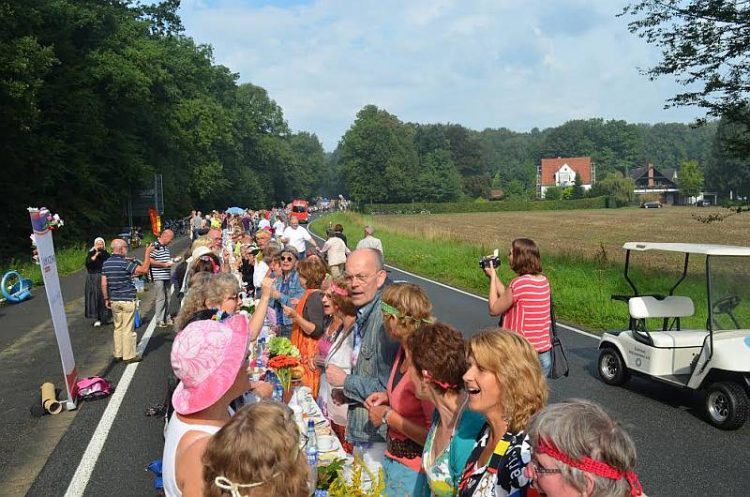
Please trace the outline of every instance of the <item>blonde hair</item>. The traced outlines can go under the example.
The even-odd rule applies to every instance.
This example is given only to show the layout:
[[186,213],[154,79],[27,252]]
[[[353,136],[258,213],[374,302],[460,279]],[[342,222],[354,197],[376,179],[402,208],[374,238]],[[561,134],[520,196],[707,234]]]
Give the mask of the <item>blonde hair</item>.
[[211,438],[202,457],[203,467],[204,497],[222,497],[230,494],[215,484],[216,477],[222,477],[237,485],[261,484],[253,487],[238,488],[242,496],[249,497],[306,497],[308,493],[308,467],[299,446],[299,433],[289,408],[279,403],[263,401],[243,407],[238,411],[226,425]]
[[407,337],[428,321],[432,320],[432,305],[429,298],[420,286],[412,283],[396,283],[386,287],[382,295],[382,301],[395,308],[401,313],[402,317],[398,318],[399,327]]
[[190,252],[193,253],[200,247],[206,247],[210,248],[212,245],[212,240],[207,236],[205,235],[198,238],[192,243],[191,247]]
[[205,300],[206,302],[206,291],[213,277],[213,273],[204,272],[195,274],[190,280],[188,290],[183,299],[181,308],[175,320],[175,330],[178,332],[182,330],[193,315],[197,312],[206,309]]
[[548,396],[548,387],[542,372],[537,352],[526,339],[512,331],[497,328],[482,330],[467,342],[467,358],[473,358],[479,368],[494,373],[502,396],[501,401],[504,415],[508,422],[509,430],[516,433],[525,429],[531,417],[545,406]]
[[238,294],[240,290],[239,283],[236,277],[228,273],[217,273],[211,278],[209,283],[205,288],[204,293],[205,307],[209,307],[212,305],[219,305],[229,296]]

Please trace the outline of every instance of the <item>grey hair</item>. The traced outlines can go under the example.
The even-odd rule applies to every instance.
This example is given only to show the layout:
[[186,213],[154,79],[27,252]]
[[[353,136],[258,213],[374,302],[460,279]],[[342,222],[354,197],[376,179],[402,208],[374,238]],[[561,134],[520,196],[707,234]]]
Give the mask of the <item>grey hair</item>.
[[369,235],[373,235],[375,230],[374,229],[372,226],[368,225],[367,224],[364,228],[365,233],[366,233]]
[[204,291],[205,302],[211,304],[220,304],[227,296],[238,293],[240,289],[238,279],[230,273],[216,273],[211,279],[205,288]]
[[[571,399],[563,402],[548,405],[536,414],[531,420],[528,431],[532,447],[536,449],[541,439],[553,446],[576,461],[586,457],[603,462],[616,469],[625,472],[633,471],[636,463],[636,451],[634,442],[626,431],[597,404],[583,399]],[[630,486],[626,477],[618,480],[601,477],[570,466],[559,461],[555,464],[562,471],[561,475],[567,483],[583,494],[587,493],[587,476],[594,484],[589,497],[624,497],[630,495]]]

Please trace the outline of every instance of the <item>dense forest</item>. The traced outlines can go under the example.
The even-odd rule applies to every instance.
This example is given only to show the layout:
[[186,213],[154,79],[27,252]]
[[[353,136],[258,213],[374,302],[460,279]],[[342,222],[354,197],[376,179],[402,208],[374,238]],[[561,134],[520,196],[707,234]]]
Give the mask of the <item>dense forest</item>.
[[[331,168],[340,179],[336,187],[347,192],[357,201],[370,202],[449,201],[487,196],[491,188],[501,189],[509,198],[534,197],[536,189],[536,171],[541,159],[546,157],[591,156],[596,168],[597,179],[602,180],[611,175],[626,176],[629,170],[651,163],[658,167],[679,169],[686,162],[697,162],[701,170],[708,170],[714,162],[714,142],[718,125],[714,122],[695,128],[685,124],[630,124],[624,121],[596,119],[570,121],[558,127],[526,132],[516,132],[503,128],[478,131],[468,129],[458,124],[417,124],[401,122],[396,116],[374,106],[366,106],[358,114],[355,122],[343,137],[337,149],[330,158]],[[706,186],[723,189],[713,177]]]
[[257,208],[300,197],[345,194],[360,202],[449,201],[485,197],[491,189],[502,189],[507,198],[534,196],[537,165],[542,157],[591,155],[596,165],[597,177],[603,185],[648,162],[670,169],[696,163],[705,177],[706,188],[724,193],[750,190],[749,162],[736,159],[715,138],[746,138],[747,128],[723,121],[696,128],[683,124],[637,124],[599,119],[575,120],[553,128],[518,132],[503,128],[478,131],[456,124],[421,124],[402,122],[398,117],[370,104],[361,109],[333,152],[325,153],[315,133],[290,130],[282,109],[261,86],[239,82],[239,75],[214,62],[212,48],[187,37],[178,14],[180,0],[144,5],[132,0],[0,0],[0,156],[6,187],[0,201],[5,236],[0,239],[0,260],[28,252],[29,219],[25,207],[43,205],[62,215],[67,225],[55,236],[59,244],[88,241],[98,234],[112,234],[126,223],[127,198],[152,183],[154,174],[162,174],[167,218],[186,215],[191,208],[218,208],[234,205]]
[[250,84],[238,84],[238,76],[224,66],[213,64],[212,49],[183,35],[177,0],[146,6],[123,0],[0,0],[0,154],[5,187],[0,202],[4,235],[0,240],[0,260],[28,249],[29,218],[25,207],[43,205],[62,215],[67,225],[57,234],[58,243],[89,241],[96,235],[116,232],[124,223],[128,196],[153,183],[153,174],[162,173],[167,216],[186,215],[191,209],[237,205],[260,207],[296,196],[310,196],[320,188],[318,172],[324,168],[325,157],[321,143],[313,133],[291,133],[281,110],[263,88]]

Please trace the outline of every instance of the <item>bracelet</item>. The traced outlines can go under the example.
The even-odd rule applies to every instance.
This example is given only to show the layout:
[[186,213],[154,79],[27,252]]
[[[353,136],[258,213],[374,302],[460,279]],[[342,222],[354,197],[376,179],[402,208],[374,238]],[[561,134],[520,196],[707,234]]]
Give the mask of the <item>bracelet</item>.
[[392,410],[392,408],[388,407],[384,412],[384,413],[381,419],[381,424],[386,424],[384,425],[388,426],[388,420],[387,422],[388,416]]

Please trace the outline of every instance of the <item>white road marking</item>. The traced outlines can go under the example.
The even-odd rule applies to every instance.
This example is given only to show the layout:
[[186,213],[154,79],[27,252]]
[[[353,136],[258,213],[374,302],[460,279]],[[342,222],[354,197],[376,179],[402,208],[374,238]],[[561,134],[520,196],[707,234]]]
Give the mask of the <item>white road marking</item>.
[[[486,298],[477,295],[451,286],[411,272],[386,264],[385,267],[431,283],[459,293],[482,301],[487,302]],[[579,334],[588,337],[599,340],[600,336],[593,334],[577,328],[559,323],[557,323],[557,326]],[[310,234],[322,241],[324,240],[319,236],[313,233]]]
[[[65,493],[65,497],[81,497],[84,493],[112,426],[138,366],[141,363],[133,363],[127,365],[103,414],[80,462]],[[138,345],[136,354],[142,355],[146,348],[156,326],[156,318],[154,315]]]

